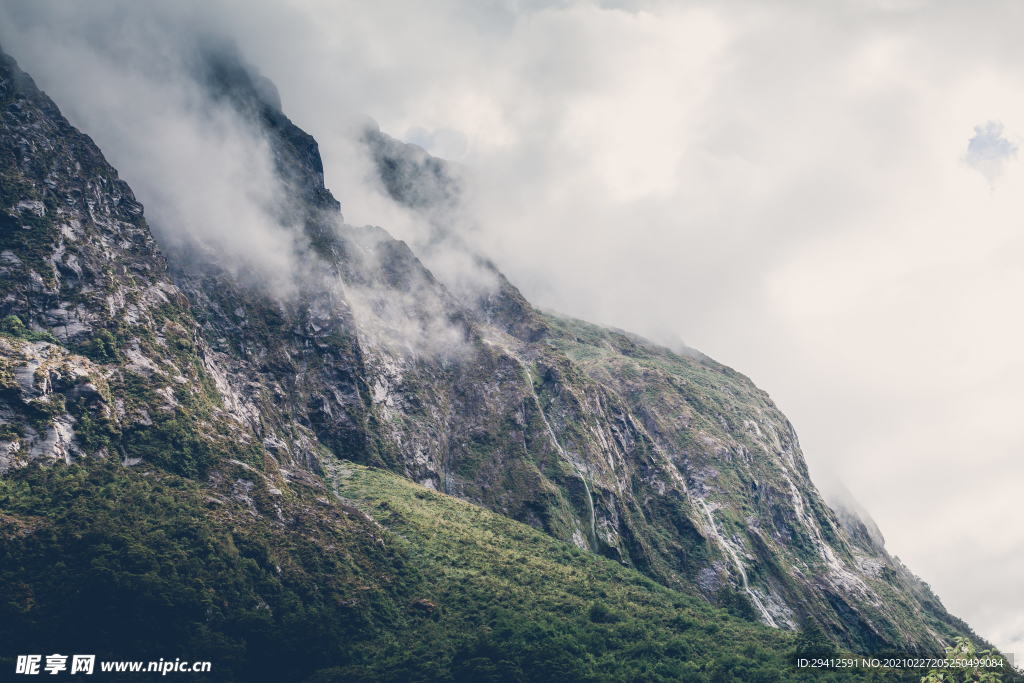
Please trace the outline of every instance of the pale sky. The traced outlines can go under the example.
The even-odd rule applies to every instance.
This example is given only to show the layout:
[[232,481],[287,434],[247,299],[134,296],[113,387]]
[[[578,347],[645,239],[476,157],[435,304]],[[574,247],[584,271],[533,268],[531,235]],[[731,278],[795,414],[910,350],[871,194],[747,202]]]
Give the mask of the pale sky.
[[1024,134],[1024,4],[1005,2],[542,2],[294,0],[290,2],[95,3],[93,29],[84,28],[76,3],[41,2],[32,17],[5,1],[0,42],[98,143],[137,191],[160,184],[153,166],[133,164],[116,141],[118,121],[140,120],[89,101],[98,86],[84,68],[66,63],[86,30],[127,32],[147,12],[201,20],[236,38],[244,54],[280,87],[285,113],[319,140],[330,186],[350,224],[373,223],[415,243],[416,224],[362,181],[367,170],[346,137],[360,114],[372,116],[385,132],[476,168],[481,186],[473,208],[478,230],[470,236],[537,305],[671,342],[679,339],[754,379],[792,420],[815,478],[834,472],[875,517],[891,551],[934,588],[948,609],[1007,652],[1024,653],[1024,530],[1018,502],[1024,481],[1024,171],[1017,151]]

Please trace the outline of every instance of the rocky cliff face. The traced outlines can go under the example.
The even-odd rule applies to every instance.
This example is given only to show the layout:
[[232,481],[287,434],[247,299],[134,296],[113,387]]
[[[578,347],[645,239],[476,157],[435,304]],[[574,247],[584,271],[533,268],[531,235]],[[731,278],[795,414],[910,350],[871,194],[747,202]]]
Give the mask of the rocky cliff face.
[[[216,96],[231,102],[270,143],[288,202],[280,210],[305,247],[305,267],[286,294],[270,289],[255,274],[228,268],[203,243],[186,243],[160,255],[134,195],[89,139],[74,128],[6,55],[0,63],[0,223],[0,317],[5,321],[0,343],[0,471],[39,461],[116,457],[129,467],[143,463],[202,480],[214,489],[248,498],[254,485],[269,502],[251,514],[287,517],[277,497],[292,484],[327,491],[342,459],[375,466],[544,530],[547,534],[639,570],[666,585],[744,610],[768,625],[794,630],[813,617],[847,646],[862,651],[891,647],[934,652],[952,633],[966,630],[910,572],[891,557],[855,514],[829,509],[810,480],[795,431],[768,396],[742,375],[697,353],[682,356],[624,332],[538,311],[482,257],[478,263],[493,276],[493,286],[457,299],[414,255],[380,228],[347,226],[325,183],[316,142],[284,117],[273,91],[229,54],[216,54],[201,77]],[[415,209],[430,210],[437,198],[457,204],[459,189],[442,162],[371,130],[366,138],[389,192]]]
[[[70,126],[56,107],[7,56],[0,63],[0,102],[2,106],[2,214],[0,291],[6,336],[0,342],[4,376],[2,412],[7,431],[0,452],[0,470],[19,466],[34,458],[65,461],[88,454],[101,457],[121,455],[120,442],[135,437],[181,405],[178,395],[205,396],[207,392],[200,379],[202,347],[185,298],[171,281],[145,221],[142,207],[89,138]],[[143,392],[151,402],[133,400]],[[207,420],[213,415],[209,410],[200,413]]]

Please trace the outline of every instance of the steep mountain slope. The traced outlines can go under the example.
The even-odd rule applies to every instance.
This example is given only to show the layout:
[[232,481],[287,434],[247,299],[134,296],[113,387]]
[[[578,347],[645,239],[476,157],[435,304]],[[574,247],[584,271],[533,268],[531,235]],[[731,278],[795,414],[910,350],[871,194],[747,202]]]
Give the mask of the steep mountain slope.
[[[132,193],[88,138],[73,128],[9,57],[0,66],[2,205],[0,380],[0,468],[9,475],[29,463],[80,460],[108,472],[115,459],[236,510],[229,515],[207,512],[212,538],[248,514],[283,550],[303,527],[340,519],[327,490],[343,459],[380,468],[524,523],[644,574],[669,588],[737,609],[775,627],[797,628],[812,616],[847,647],[862,651],[892,647],[935,652],[949,636],[966,630],[918,580],[848,520],[845,528],[811,483],[793,428],[768,397],[743,376],[700,355],[681,356],[627,334],[537,311],[484,260],[495,284],[467,299],[455,298],[408,249],[379,228],[347,226],[325,184],[316,142],[285,117],[271,91],[228,50],[209,53],[201,78],[214,97],[231,103],[270,144],[287,201],[279,209],[283,225],[294,225],[305,268],[283,294],[261,281],[259,273],[229,268],[208,245],[190,241],[160,255]],[[419,155],[407,164],[408,147],[384,140],[375,153],[392,175],[381,174],[399,200],[437,196],[412,193],[424,168],[443,189],[444,164]],[[335,556],[361,533],[375,538],[372,520],[350,513],[344,540],[322,542]],[[42,528],[30,517],[53,512],[36,501],[8,511],[13,529]],[[353,579],[338,590],[337,605],[350,600]],[[32,591],[12,600],[31,613]],[[270,556],[261,550],[255,564],[266,575]],[[139,474],[106,475],[139,484]],[[261,593],[242,591],[258,610]],[[444,202],[457,201],[458,191],[444,191]],[[384,562],[363,554],[368,567]]]
[[[143,216],[143,208],[89,138],[70,126],[50,100],[4,55],[0,97],[3,107],[0,165],[2,202],[0,244],[0,292],[5,336],[0,341],[3,383],[1,410],[5,428],[0,454],[0,469],[5,471],[35,459],[67,462],[84,455],[146,459],[192,475],[211,465],[216,454],[253,455],[222,407],[208,364],[206,350],[185,298],[171,281]],[[197,439],[192,423],[205,424],[206,438]]]
[[[745,377],[693,350],[682,356],[631,335],[555,315],[539,313],[501,276],[495,290],[465,304],[474,312],[483,341],[516,363],[522,417],[476,433],[476,439],[449,449],[448,459],[435,469],[444,490],[525,521],[635,567],[667,584],[694,589],[712,600],[722,588],[738,590],[749,598],[765,623],[794,629],[811,613],[850,646],[864,650],[895,646],[928,651],[953,631],[967,632],[967,626],[947,613],[926,585],[885,551],[880,533],[870,533],[855,512],[829,509],[810,480],[793,427],[767,396]],[[456,210],[461,172],[446,173],[444,162],[369,128],[363,135],[385,187],[395,200],[425,213],[431,221]],[[543,489],[552,483],[570,505],[572,518],[566,522]],[[507,475],[528,462],[543,485]]]

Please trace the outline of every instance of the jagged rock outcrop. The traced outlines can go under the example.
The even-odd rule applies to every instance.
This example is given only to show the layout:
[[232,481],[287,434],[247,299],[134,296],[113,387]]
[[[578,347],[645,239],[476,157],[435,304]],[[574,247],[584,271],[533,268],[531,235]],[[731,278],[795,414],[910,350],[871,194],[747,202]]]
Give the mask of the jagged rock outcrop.
[[[0,342],[0,468],[6,470],[40,458],[118,457],[127,465],[146,463],[206,481],[222,495],[253,502],[252,513],[288,517],[277,499],[288,486],[320,487],[341,458],[380,467],[542,529],[548,534],[640,570],[663,583],[717,602],[747,601],[757,618],[775,627],[798,628],[811,615],[848,646],[861,651],[892,647],[931,652],[960,625],[913,575],[825,504],[810,479],[794,429],[768,397],[744,376],[699,354],[680,355],[625,333],[537,311],[485,258],[477,259],[496,284],[470,297],[457,298],[401,243],[379,228],[347,226],[325,182],[316,142],[287,119],[268,84],[224,51],[211,53],[199,76],[215,96],[231,104],[269,142],[287,201],[280,209],[283,222],[301,232],[305,267],[288,293],[275,292],[254,274],[226,267],[206,245],[193,241],[159,252],[134,196],[89,138],[69,125],[54,105],[6,55],[0,65],[0,224],[0,316],[6,323]],[[377,133],[367,136],[385,184],[397,200],[428,212],[439,196],[449,210],[459,194],[443,163]]]
[[[4,469],[37,457],[67,461],[86,452],[108,454],[112,445],[110,434],[128,437],[139,424],[152,422],[147,414],[175,403],[174,391],[203,394],[200,378],[180,352],[198,343],[185,299],[173,284],[143,216],[143,208],[89,138],[69,125],[55,106],[5,54],[0,59],[0,131],[0,205],[0,253],[5,265],[0,285],[0,306],[7,335],[0,346],[4,374],[14,379],[5,383],[1,406],[8,432]],[[160,397],[153,406],[113,398],[110,387],[131,384],[135,378],[157,379],[148,390]]]

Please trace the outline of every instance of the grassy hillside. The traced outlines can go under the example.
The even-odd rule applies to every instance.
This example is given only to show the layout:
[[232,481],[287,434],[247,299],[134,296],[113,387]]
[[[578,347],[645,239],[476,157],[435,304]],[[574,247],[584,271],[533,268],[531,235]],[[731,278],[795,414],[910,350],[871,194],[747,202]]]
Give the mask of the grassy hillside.
[[[250,466],[230,461],[213,470],[205,485],[153,468],[126,468],[112,459],[45,469],[32,465],[0,481],[0,592],[0,629],[7,671],[15,652],[95,652],[100,660],[182,658],[213,661],[213,681],[785,681],[806,676],[786,665],[796,637],[744,619],[742,607],[731,613],[662,586],[635,571],[552,538],[532,528],[378,470],[343,462],[330,471],[338,496],[312,484],[274,490]],[[851,674],[826,673],[824,679],[848,678]]]

